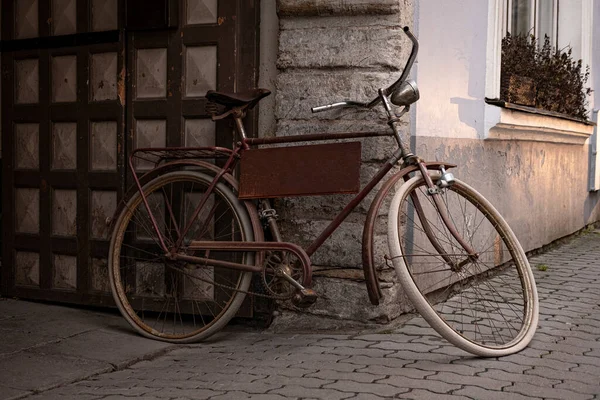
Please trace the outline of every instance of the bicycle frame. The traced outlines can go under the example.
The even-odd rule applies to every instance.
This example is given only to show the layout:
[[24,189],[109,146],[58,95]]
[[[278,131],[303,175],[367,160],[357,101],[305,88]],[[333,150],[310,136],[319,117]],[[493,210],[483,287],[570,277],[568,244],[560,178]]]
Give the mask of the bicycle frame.
[[[389,123],[394,133],[357,132],[334,134],[319,134],[261,138],[246,138],[242,121],[244,113],[234,116],[238,135],[241,139],[233,150],[209,147],[186,149],[192,151],[204,151],[210,154],[219,151],[229,155],[223,167],[215,170],[213,180],[201,198],[187,226],[179,227],[169,204],[166,208],[180,240],[171,248],[167,246],[147,199],[143,193],[141,180],[134,174],[136,185],[151,219],[153,228],[159,239],[159,243],[167,257],[201,265],[211,265],[261,273],[262,265],[250,266],[246,264],[224,262],[202,257],[177,254],[183,239],[217,184],[233,172],[244,150],[249,149],[253,146],[303,142],[331,141],[337,139],[350,139],[389,136],[395,135],[399,144],[398,148],[388,159],[371,179],[340,212],[307,248],[303,249],[294,244],[282,241],[276,221],[272,218],[268,218],[267,223],[276,242],[191,242],[189,250],[237,251],[257,251],[255,252],[282,250],[291,252],[301,260],[305,279],[301,286],[310,285],[312,273],[309,257],[314,254],[352,212],[401,159],[405,159],[404,168],[390,180],[396,182],[401,178],[405,181],[409,179],[411,174],[418,171],[427,176],[426,171],[442,167],[451,168],[455,166],[444,162],[426,163],[410,153],[406,154],[396,127],[397,118],[391,116]],[[365,231],[363,242],[363,254],[365,274],[371,297],[378,284],[374,283],[372,260],[368,255],[372,250],[370,246],[372,238],[372,229]],[[130,156],[129,165],[133,172],[135,152]],[[182,149],[161,149],[165,151],[177,151]],[[386,192],[394,185],[385,185]],[[434,183],[430,181],[427,186],[435,187]],[[453,225],[449,223],[449,229],[454,230]],[[421,214],[417,205],[417,214]]]
[[[455,166],[444,162],[427,163],[406,149],[397,125],[400,119],[409,109],[410,103],[403,104],[404,108],[398,116],[394,113],[388,97],[404,82],[418,50],[416,38],[405,27],[405,32],[413,42],[413,48],[407,64],[399,80],[386,89],[380,89],[376,99],[368,103],[361,103],[349,101],[313,108],[313,113],[335,108],[354,107],[371,108],[381,101],[388,117],[388,124],[393,133],[384,134],[368,132],[332,134],[317,134],[262,138],[247,138],[243,122],[248,105],[233,108],[225,114],[212,119],[221,119],[229,115],[233,117],[239,140],[233,150],[214,147],[191,148],[187,151],[205,152],[210,157],[218,153],[227,158],[223,168],[211,169],[214,173],[212,181],[201,198],[186,227],[179,227],[171,206],[167,206],[168,214],[179,238],[172,248],[168,247],[143,191],[141,182],[135,171],[133,160],[136,152],[130,156],[129,164],[144,204],[149,214],[153,228],[159,239],[159,244],[169,259],[204,265],[212,265],[254,272],[262,272],[262,266],[220,261],[201,257],[179,254],[179,250],[185,237],[218,183],[231,176],[244,151],[254,146],[304,142],[312,142],[385,136],[394,136],[399,147],[388,159],[371,179],[341,211],[305,250],[294,244],[282,241],[274,215],[264,217],[275,242],[254,241],[250,242],[208,242],[192,241],[188,249],[193,250],[232,251],[287,251],[295,254],[301,262],[304,274],[303,283],[289,281],[300,290],[311,283],[311,271],[310,258],[386,175],[402,160],[403,169],[393,176],[381,190],[369,211],[363,235],[363,266],[371,300],[375,305],[381,295],[373,264],[373,257],[371,244],[374,219],[383,199],[396,182],[402,179],[406,182],[414,172],[420,172],[439,215],[449,232],[468,253],[468,258],[458,263],[451,260],[435,238],[418,199],[411,194],[415,210],[426,234],[433,246],[453,270],[458,270],[465,264],[477,258],[477,254],[458,232],[443,208],[443,203],[436,184],[429,175],[428,170],[450,168]],[[186,151],[181,148],[175,149],[157,149],[166,152],[172,151]],[[269,200],[265,200],[261,204],[270,210]],[[252,208],[246,200],[246,208]]]

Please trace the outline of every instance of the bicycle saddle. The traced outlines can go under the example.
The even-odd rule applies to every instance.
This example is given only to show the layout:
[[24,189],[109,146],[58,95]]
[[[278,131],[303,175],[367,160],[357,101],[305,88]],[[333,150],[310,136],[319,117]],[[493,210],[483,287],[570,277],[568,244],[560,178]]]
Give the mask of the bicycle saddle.
[[250,109],[254,107],[261,99],[271,94],[270,90],[257,88],[252,90],[236,93],[222,92],[210,90],[205,94],[208,101],[228,107],[235,107],[246,106]]

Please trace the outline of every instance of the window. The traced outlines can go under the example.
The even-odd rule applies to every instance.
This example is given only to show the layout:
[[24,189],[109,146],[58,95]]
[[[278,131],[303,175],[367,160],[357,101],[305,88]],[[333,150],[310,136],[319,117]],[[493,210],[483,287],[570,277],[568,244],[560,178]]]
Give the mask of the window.
[[508,0],[507,15],[506,20],[507,22],[506,31],[514,35],[523,34],[532,34],[540,40],[542,46],[545,36],[549,37],[552,46],[556,46],[558,38],[558,0]]
[[484,109],[484,138],[491,138],[502,131],[501,127],[510,125],[511,129],[505,130],[507,135],[516,129],[539,133],[539,139],[532,139],[525,135],[516,135],[515,137],[525,136],[530,140],[552,141],[557,140],[577,144],[589,136],[590,127],[570,121],[568,126],[560,127],[560,131],[567,134],[556,135],[544,133],[544,129],[538,129],[541,123],[535,119],[545,119],[555,129],[556,124],[568,124],[564,120],[560,121],[553,117],[542,116],[495,106],[492,101],[500,98],[501,76],[501,43],[506,34],[532,33],[543,42],[544,35],[548,35],[553,46],[559,49],[571,47],[573,59],[582,59],[583,64],[592,67],[592,43],[594,0],[488,0],[488,25],[486,55],[486,76],[485,97],[489,100]]

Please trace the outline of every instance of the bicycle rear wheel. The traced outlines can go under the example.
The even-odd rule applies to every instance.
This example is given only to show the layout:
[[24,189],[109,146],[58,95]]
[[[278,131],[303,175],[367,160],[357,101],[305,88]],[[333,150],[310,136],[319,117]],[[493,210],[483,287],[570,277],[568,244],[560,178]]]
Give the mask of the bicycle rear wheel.
[[[203,339],[219,331],[236,313],[242,303],[251,280],[252,273],[206,265],[202,265],[170,260],[166,257],[140,192],[136,192],[128,202],[116,222],[111,240],[109,254],[109,277],[114,299],[123,316],[135,330],[146,337],[174,343],[188,343]],[[192,240],[217,241],[254,241],[251,222],[245,210],[230,189],[220,183],[214,189],[183,240],[179,253],[217,259],[224,261],[251,264],[255,261],[252,253],[228,252],[191,251],[186,248]],[[168,247],[174,246],[183,230],[192,218],[201,198],[212,181],[212,177],[194,171],[177,171],[160,176],[144,186],[143,191],[159,229]]]
[[469,259],[468,254],[444,224],[422,177],[418,175],[405,183],[396,194],[390,206],[388,228],[388,239],[393,265],[407,295],[417,310],[438,333],[453,344],[476,355],[491,357],[511,354],[521,350],[530,342],[537,327],[539,305],[533,274],[525,254],[513,232],[495,208],[480,194],[471,187],[458,180],[448,188],[439,190],[443,206],[451,222],[462,237],[477,252],[477,259]]

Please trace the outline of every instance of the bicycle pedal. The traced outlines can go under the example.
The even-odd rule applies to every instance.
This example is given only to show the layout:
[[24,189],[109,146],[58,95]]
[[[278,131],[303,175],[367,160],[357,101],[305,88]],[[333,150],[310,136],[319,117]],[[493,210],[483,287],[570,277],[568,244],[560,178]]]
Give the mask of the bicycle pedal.
[[292,298],[292,302],[296,307],[303,308],[307,308],[316,302],[318,296],[315,291],[311,289],[306,288],[297,292]]

